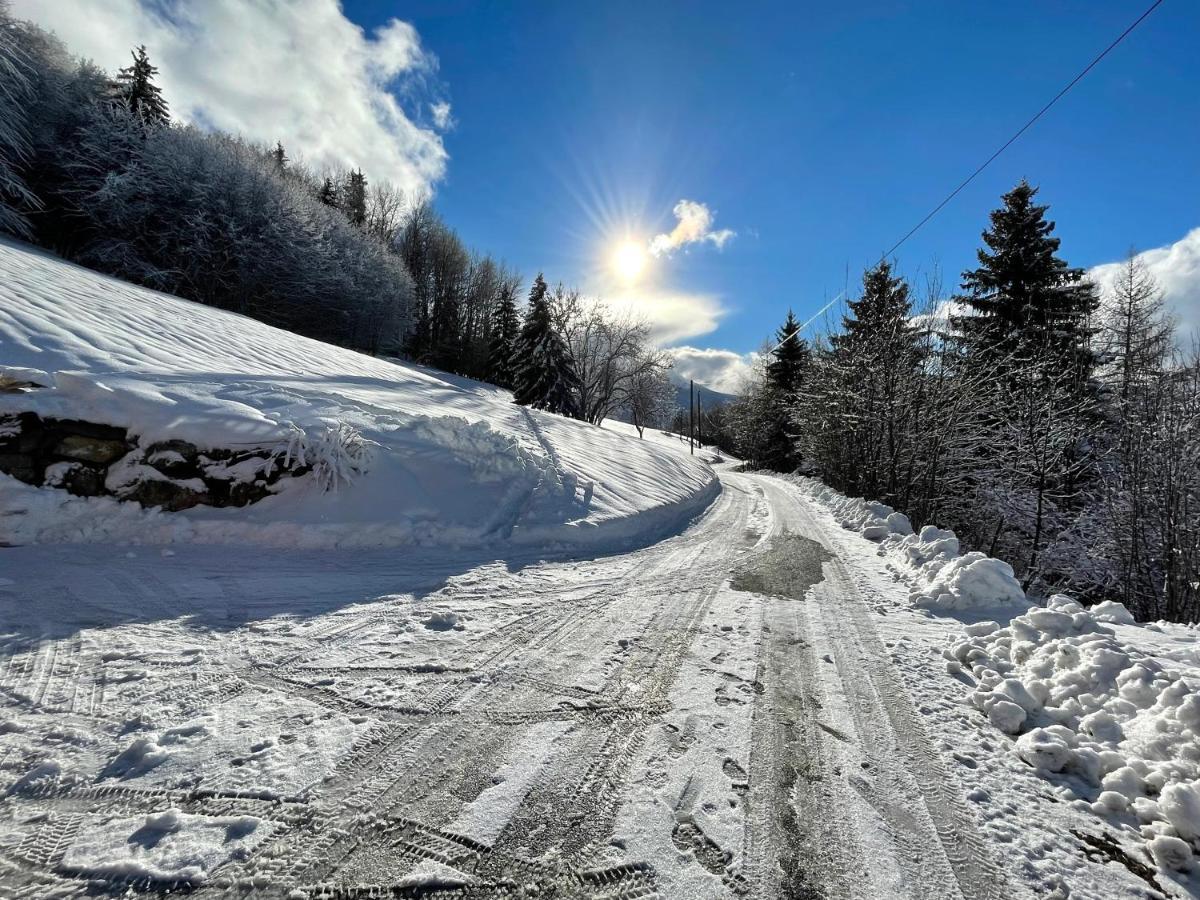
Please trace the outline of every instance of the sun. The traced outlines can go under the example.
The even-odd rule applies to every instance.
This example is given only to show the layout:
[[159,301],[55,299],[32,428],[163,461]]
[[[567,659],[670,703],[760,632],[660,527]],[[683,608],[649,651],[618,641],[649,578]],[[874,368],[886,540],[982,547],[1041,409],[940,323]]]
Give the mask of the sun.
[[647,262],[647,252],[642,244],[633,240],[627,239],[618,244],[612,256],[612,266],[616,274],[624,283],[629,284],[636,282],[644,270]]

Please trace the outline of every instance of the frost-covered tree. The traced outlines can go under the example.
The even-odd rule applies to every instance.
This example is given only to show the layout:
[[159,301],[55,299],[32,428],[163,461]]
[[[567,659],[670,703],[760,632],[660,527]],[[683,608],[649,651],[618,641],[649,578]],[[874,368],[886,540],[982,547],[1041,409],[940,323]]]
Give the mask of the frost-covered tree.
[[521,329],[521,324],[516,304],[516,284],[505,282],[498,293],[492,313],[491,338],[488,350],[488,365],[487,380],[496,385],[510,389],[514,387],[515,358]]
[[0,230],[23,237],[33,236],[25,214],[38,206],[39,202],[19,172],[32,153],[28,122],[28,111],[34,96],[33,73],[29,58],[17,40],[16,27],[9,14],[6,2],[0,2]]
[[325,176],[323,180],[317,196],[319,201],[324,205],[329,207],[338,208],[340,204],[338,189],[334,182],[333,178],[329,176]]
[[281,142],[278,141],[270,154],[276,170],[279,174],[285,172],[289,159]]
[[526,318],[517,344],[514,398],[517,403],[577,418],[579,413],[576,403],[577,378],[572,368],[562,336],[555,329],[548,290],[543,274],[538,273],[528,299]]
[[365,227],[367,220],[367,181],[361,170],[355,169],[348,173],[341,193],[342,201],[342,208],[350,222],[357,227]]
[[131,53],[133,61],[131,66],[120,70],[116,78],[116,87],[117,95],[131,113],[146,124],[160,126],[169,123],[169,114],[168,105],[160,89],[154,82],[154,78],[158,73],[158,69],[150,62],[145,46],[141,45]]

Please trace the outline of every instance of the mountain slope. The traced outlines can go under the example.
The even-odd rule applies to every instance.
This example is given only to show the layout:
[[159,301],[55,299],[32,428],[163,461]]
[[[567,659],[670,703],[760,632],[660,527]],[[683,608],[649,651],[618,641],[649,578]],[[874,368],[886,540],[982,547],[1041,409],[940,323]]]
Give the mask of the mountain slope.
[[720,487],[706,463],[619,432],[516,407],[506,391],[416,366],[381,360],[275,329],[250,319],[121,282],[16,243],[0,241],[0,375],[5,371],[46,386],[23,394],[0,394],[0,414],[26,411],[127,427],[142,442],[179,438],[203,448],[282,447],[299,432],[311,436],[343,423],[377,445],[368,474],[326,493],[309,477],[291,480],[279,493],[249,507],[166,513],[104,498],[76,499],[59,490],[30,487],[0,473],[0,540],[11,542],[86,540],[257,542],[283,546],[385,546],[412,543],[483,544],[498,541],[616,544],[648,540],[680,526],[710,502]]

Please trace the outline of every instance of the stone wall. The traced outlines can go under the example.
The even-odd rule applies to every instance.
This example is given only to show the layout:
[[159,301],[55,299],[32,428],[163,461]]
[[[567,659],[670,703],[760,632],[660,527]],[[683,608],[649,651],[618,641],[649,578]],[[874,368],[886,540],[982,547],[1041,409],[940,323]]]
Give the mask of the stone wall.
[[281,478],[298,476],[310,471],[308,466],[287,465],[277,452],[266,448],[203,450],[184,440],[160,441],[141,446],[138,438],[121,427],[68,419],[42,418],[31,412],[0,415],[0,471],[33,486],[61,489],[80,497],[106,496],[135,501],[143,506],[175,511],[197,506],[244,506],[270,495]]

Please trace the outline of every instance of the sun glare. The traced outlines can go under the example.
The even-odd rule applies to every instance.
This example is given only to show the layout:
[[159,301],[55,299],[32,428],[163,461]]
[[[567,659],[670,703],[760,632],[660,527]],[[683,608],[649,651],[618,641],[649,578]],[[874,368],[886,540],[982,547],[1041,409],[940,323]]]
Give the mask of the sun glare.
[[625,240],[618,245],[613,255],[612,262],[615,272],[622,281],[628,284],[635,282],[643,272],[647,261],[647,254],[645,248],[639,243],[633,240]]

